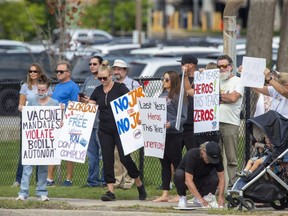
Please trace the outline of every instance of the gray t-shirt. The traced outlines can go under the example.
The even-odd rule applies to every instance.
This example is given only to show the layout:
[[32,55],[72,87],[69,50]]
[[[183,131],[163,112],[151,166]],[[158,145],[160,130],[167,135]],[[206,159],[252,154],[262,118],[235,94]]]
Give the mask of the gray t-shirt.
[[27,106],[58,106],[59,104],[60,103],[56,100],[52,98],[50,98],[50,99],[47,103],[43,105],[39,103],[37,98],[35,98],[31,99],[28,103]]
[[[80,92],[83,92],[85,95],[86,96],[90,97],[94,90],[97,86],[101,85],[101,83],[98,79],[94,79],[94,75],[92,74],[86,78]],[[96,115],[96,117],[94,123],[93,128],[97,128],[98,130],[99,124],[99,110]]]

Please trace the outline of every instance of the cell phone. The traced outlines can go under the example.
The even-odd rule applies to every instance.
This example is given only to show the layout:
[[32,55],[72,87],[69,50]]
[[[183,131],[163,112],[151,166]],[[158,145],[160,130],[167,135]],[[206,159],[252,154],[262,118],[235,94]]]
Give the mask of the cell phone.
[[78,93],[79,97],[85,97],[85,94],[83,92],[79,92],[81,93]]

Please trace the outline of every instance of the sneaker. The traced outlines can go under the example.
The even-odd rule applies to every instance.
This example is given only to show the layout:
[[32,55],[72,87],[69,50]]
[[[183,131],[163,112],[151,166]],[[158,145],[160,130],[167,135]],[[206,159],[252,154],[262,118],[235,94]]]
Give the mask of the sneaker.
[[187,206],[187,200],[186,196],[180,196],[179,198],[178,207],[182,208],[186,208]]
[[147,196],[146,189],[145,191],[145,186],[142,184],[141,186],[137,187],[139,195],[139,200],[145,200]]
[[40,200],[44,202],[45,201],[49,201],[49,198],[47,196],[43,195],[44,196],[39,197],[39,201]]
[[68,187],[72,186],[72,181],[70,180],[65,180],[62,184],[62,186]]
[[247,170],[243,171],[246,177],[247,177],[252,174],[252,172],[248,170],[246,171]]
[[52,187],[50,186],[55,186],[55,184],[54,180],[51,181],[47,180],[47,186]]
[[246,171],[238,171],[240,172],[236,172],[236,176],[241,177],[246,176],[244,172]]
[[104,201],[116,201],[116,199],[115,194],[110,191],[107,191],[106,193],[101,196],[101,200]]
[[25,196],[21,195],[19,195],[15,200],[19,201],[23,201],[27,198]]
[[12,184],[11,188],[12,187],[19,187],[20,185],[20,183],[16,181]]
[[194,197],[190,200],[188,200],[188,203],[192,204],[194,208],[195,207],[201,207],[202,205],[200,201],[195,197]]

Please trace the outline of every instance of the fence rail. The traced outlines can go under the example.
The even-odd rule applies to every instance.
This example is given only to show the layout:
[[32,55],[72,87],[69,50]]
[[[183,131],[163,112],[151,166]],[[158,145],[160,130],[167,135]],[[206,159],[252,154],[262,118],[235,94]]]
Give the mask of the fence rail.
[[[15,181],[15,177],[20,151],[20,112],[17,110],[19,97],[20,81],[10,82],[12,81],[2,81],[0,84],[0,105],[6,102],[6,112],[0,111],[0,153],[1,157],[0,168],[1,171],[0,176],[0,185],[11,185]],[[161,169],[159,159],[150,157],[144,157],[144,152],[142,148],[138,151],[133,153],[133,157],[141,172],[141,177],[147,185],[159,185],[161,182]],[[244,117],[241,121],[239,133],[238,158],[239,160],[238,168],[242,168],[250,157],[251,150],[250,145],[251,140],[249,131],[246,130],[246,116],[250,116],[250,107],[254,100],[251,100],[250,94],[250,90],[246,88],[245,95],[245,99],[243,105]],[[136,78],[140,83],[143,86],[146,96],[151,97],[157,97],[162,90],[162,84],[159,78]],[[74,174],[73,181],[75,185],[85,185],[88,173],[88,165],[87,161],[83,164],[75,163]],[[60,183],[66,171],[65,162],[63,162],[58,168],[56,174],[56,183]],[[35,184],[35,172],[31,179],[31,184]],[[82,85],[82,81],[77,81],[78,85]],[[7,105],[7,99],[9,102]]]

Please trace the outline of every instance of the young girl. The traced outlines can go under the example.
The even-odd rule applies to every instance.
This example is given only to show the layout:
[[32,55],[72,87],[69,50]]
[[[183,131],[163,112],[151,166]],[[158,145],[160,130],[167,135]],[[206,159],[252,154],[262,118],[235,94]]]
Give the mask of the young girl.
[[[48,90],[50,86],[50,84],[46,76],[42,74],[39,78],[37,86],[37,92],[36,97],[31,99],[28,103],[28,106],[58,106],[59,102],[53,99],[49,96]],[[36,196],[40,198],[40,200],[45,201],[49,201],[47,187],[47,180],[48,166],[46,165],[39,165],[38,168],[38,178],[36,190]],[[19,196],[15,199],[18,200],[24,200],[28,198],[29,194],[29,188],[30,178],[33,170],[33,166],[31,165],[24,165],[23,168],[23,172],[20,187],[20,191],[18,194]]]

